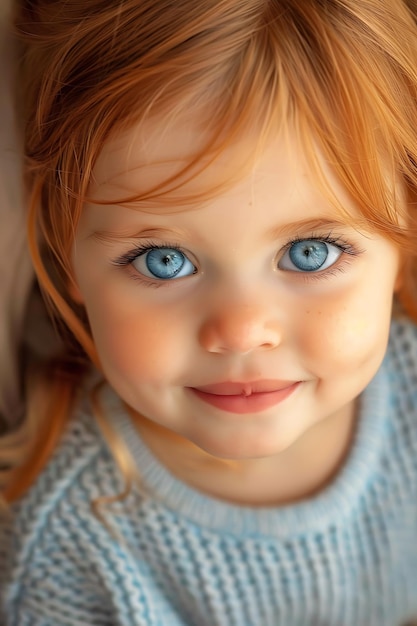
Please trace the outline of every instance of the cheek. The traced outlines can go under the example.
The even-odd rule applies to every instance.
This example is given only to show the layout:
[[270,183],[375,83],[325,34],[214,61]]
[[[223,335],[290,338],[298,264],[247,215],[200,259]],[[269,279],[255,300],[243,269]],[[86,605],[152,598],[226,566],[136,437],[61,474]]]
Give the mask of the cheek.
[[392,291],[388,288],[384,291],[365,284],[361,290],[356,286],[341,296],[323,298],[321,302],[305,312],[303,325],[304,331],[301,338],[303,349],[311,360],[315,359],[317,370],[317,362],[322,370],[329,374],[338,372],[368,364],[373,368],[377,368],[385,353],[388,337],[391,317]]
[[151,382],[173,377],[181,367],[181,354],[183,354],[185,340],[182,330],[182,326],[172,310],[168,316],[164,307],[144,307],[128,305],[124,306],[119,302],[116,308],[111,302],[104,302],[102,298],[98,306],[89,306],[86,302],[94,340],[101,363],[105,372],[113,372],[123,378],[141,380]]

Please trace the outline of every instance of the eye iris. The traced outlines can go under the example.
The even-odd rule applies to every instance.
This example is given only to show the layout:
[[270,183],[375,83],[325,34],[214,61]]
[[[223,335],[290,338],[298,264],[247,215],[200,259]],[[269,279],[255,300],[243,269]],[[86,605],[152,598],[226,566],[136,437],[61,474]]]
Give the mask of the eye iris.
[[183,254],[177,250],[168,248],[163,248],[161,249],[154,249],[149,251],[146,256],[146,265],[149,271],[157,277],[163,279],[173,278],[180,272],[185,262],[185,258]]
[[291,260],[297,268],[303,271],[314,271],[319,269],[326,261],[328,254],[328,248],[326,243],[313,240],[305,240],[305,241],[294,243],[289,250],[289,255]]

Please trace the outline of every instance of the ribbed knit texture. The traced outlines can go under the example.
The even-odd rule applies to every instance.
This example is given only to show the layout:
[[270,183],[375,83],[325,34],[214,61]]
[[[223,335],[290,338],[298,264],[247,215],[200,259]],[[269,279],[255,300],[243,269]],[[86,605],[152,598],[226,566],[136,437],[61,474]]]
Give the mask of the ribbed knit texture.
[[[150,496],[144,498],[135,487],[127,499],[105,510],[105,519],[114,536],[91,511],[91,502],[100,496],[118,494],[124,482],[85,405],[69,428],[59,450],[26,498],[16,507],[14,531],[4,522],[0,567],[4,579],[3,623],[9,626],[344,626],[399,626],[417,614],[417,328],[403,321],[392,324],[389,350],[380,371],[362,395],[358,427],[349,457],[333,483],[314,498],[294,505],[268,509],[253,509],[232,505],[207,497],[173,478],[143,444],[115,394],[107,387],[103,392],[104,404],[113,424],[128,443]],[[6,567],[5,547],[11,550],[10,568]]]

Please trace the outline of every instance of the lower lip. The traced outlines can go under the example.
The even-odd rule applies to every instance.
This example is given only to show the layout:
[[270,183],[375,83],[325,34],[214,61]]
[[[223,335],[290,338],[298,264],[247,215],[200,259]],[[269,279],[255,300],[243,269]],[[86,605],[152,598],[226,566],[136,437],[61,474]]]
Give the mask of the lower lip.
[[218,395],[204,392],[194,388],[189,388],[198,398],[211,405],[224,411],[237,414],[241,414],[258,413],[268,409],[282,402],[292,394],[301,382],[297,382],[289,386],[279,390],[268,392],[254,393],[248,396],[240,395]]

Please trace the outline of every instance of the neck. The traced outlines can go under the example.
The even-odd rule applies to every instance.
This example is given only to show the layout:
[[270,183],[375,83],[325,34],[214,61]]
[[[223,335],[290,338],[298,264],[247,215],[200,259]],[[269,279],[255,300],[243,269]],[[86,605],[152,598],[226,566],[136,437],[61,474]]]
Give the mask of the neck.
[[161,463],[175,476],[192,487],[211,496],[236,504],[251,506],[274,506],[288,504],[314,496],[331,482],[344,462],[349,451],[356,421],[353,402],[337,413],[315,425],[289,448],[277,455],[266,458],[235,460],[220,459],[209,454],[182,437],[136,414],[134,416],[134,422],[144,442]]

